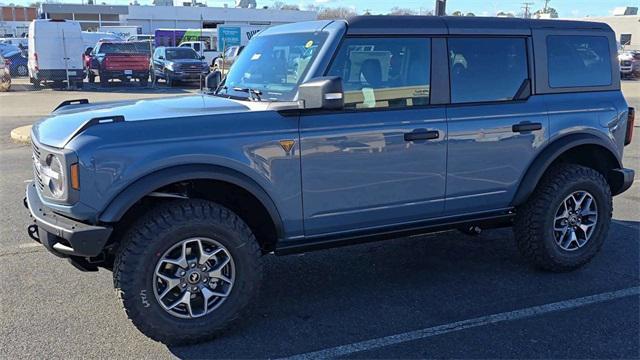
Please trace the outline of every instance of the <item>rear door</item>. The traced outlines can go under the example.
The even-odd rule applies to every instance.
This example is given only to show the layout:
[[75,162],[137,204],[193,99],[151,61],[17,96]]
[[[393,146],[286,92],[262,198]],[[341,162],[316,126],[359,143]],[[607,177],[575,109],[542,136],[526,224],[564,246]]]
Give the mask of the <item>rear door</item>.
[[526,37],[475,37],[452,37],[448,39],[451,102],[447,109],[448,127],[448,166],[445,214],[456,215],[508,207],[522,177],[528,166],[549,135],[546,105],[540,96],[528,96],[531,92],[530,39]]
[[401,226],[442,215],[444,201],[446,162],[446,130],[445,106],[431,106],[431,38],[418,38],[378,37],[374,38],[356,37],[344,39],[327,75],[342,77],[344,84],[346,110],[338,112],[326,112],[301,116],[300,127],[302,183],[305,235],[310,236],[355,230],[366,231],[372,228],[396,225]]

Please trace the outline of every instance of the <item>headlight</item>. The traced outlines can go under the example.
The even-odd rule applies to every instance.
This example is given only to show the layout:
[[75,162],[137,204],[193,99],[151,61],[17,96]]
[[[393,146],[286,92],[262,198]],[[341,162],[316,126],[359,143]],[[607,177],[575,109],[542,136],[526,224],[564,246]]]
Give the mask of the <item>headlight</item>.
[[66,192],[66,183],[64,169],[62,163],[56,155],[49,154],[46,159],[46,163],[42,168],[42,172],[45,178],[44,182],[49,188],[50,193],[52,194],[54,198],[59,199],[63,198]]
[[166,68],[167,69],[171,71],[176,71],[177,66],[175,65],[176,64],[170,63],[165,66]]

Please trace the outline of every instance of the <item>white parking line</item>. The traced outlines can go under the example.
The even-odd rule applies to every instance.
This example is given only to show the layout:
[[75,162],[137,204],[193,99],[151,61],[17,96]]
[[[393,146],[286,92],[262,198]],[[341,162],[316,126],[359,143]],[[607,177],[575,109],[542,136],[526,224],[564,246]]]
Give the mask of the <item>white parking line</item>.
[[41,244],[34,242],[30,243],[28,243],[19,245],[18,248],[29,248],[42,246]]
[[294,359],[298,360],[334,358],[364,351],[368,351],[384,347],[458,331],[508,321],[522,319],[557,311],[567,310],[626,297],[640,295],[640,287],[633,287],[620,290],[583,297],[537,306],[465,320],[404,333],[373,339],[302,354],[294,355],[284,359]]

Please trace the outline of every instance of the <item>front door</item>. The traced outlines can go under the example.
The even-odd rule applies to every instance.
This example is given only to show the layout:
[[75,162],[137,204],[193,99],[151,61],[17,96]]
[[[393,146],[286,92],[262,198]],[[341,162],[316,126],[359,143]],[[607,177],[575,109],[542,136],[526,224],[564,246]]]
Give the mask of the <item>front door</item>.
[[446,171],[446,116],[444,106],[429,106],[431,45],[429,38],[346,38],[327,74],[343,78],[345,93],[345,111],[324,113],[302,116],[300,122],[302,185],[305,234],[309,236],[349,231],[364,231],[376,227],[404,225],[439,216],[443,211]]

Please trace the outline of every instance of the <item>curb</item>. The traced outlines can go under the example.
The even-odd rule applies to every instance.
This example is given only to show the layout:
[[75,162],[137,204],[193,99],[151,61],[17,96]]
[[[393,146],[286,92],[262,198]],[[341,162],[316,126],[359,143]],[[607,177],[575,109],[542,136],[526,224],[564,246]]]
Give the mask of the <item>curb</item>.
[[11,139],[15,142],[28,144],[30,141],[31,125],[26,125],[28,126],[24,126],[13,129],[10,133],[10,135]]

